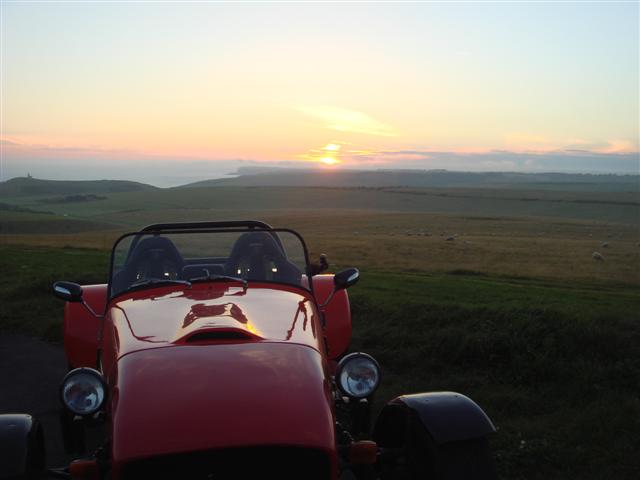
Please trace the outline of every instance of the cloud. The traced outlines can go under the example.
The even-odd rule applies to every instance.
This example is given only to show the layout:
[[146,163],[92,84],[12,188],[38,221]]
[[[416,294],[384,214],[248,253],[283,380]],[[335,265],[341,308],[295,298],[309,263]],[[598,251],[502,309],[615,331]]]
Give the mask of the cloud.
[[511,133],[504,137],[504,144],[507,151],[536,153],[551,152],[581,151],[585,152],[602,153],[632,153],[637,152],[640,148],[639,142],[626,139],[614,139],[594,141],[579,138],[559,139],[537,134],[523,133]]
[[[333,142],[330,156],[347,168],[438,169],[473,171],[558,172],[575,173],[640,173],[640,152],[621,150],[620,146],[629,147],[627,143],[613,144],[607,149],[608,143],[590,144],[584,143],[585,147],[597,147],[592,150],[581,148],[518,151],[506,149],[496,150],[488,150],[470,149],[466,151],[456,151],[421,149],[374,150],[365,146],[346,143]],[[310,149],[298,157],[303,160],[317,162],[327,156],[327,146]]]
[[498,150],[483,152],[462,152],[419,150],[405,150],[377,152],[376,156],[392,168],[416,168],[485,171],[559,172],[574,173],[619,173],[640,174],[640,152],[609,153],[596,151],[572,150],[541,152],[521,152],[505,150]]
[[628,153],[636,151],[638,147],[632,141],[620,139],[615,139],[607,142],[607,144],[600,148],[595,150],[601,153]]
[[53,145],[42,143],[37,143],[3,137],[0,141],[2,148],[3,154],[8,154],[12,156],[28,156],[30,157],[39,155],[47,157],[58,158],[85,158],[89,157],[98,158],[110,158],[116,156],[143,156],[143,154],[132,150],[107,148],[99,146]]
[[390,126],[373,118],[366,114],[358,111],[332,106],[295,106],[295,110],[305,115],[321,121],[324,128],[345,133],[357,133],[375,136],[394,137],[399,134]]

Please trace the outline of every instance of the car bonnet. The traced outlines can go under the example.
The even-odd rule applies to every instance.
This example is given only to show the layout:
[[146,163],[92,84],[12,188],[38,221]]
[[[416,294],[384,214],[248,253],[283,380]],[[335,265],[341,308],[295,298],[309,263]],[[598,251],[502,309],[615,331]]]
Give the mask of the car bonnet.
[[139,350],[169,346],[261,342],[265,341],[295,343],[306,345],[323,352],[322,334],[318,314],[310,294],[301,289],[271,284],[251,284],[247,289],[235,284],[207,284],[196,284],[191,287],[165,287],[139,291],[120,297],[111,303],[104,335],[107,344],[112,343],[116,359]]
[[331,389],[322,356],[318,351],[305,345],[281,342],[254,342],[219,345],[181,346],[141,350],[121,358],[116,369],[110,407],[112,418],[112,456],[116,466],[136,459],[176,453],[261,445],[286,445],[325,450],[330,456],[335,454]]

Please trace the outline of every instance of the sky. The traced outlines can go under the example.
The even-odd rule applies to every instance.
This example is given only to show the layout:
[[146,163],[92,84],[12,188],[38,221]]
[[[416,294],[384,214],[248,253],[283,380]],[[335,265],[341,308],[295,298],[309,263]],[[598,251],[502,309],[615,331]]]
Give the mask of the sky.
[[640,144],[639,65],[639,3],[297,3],[1,2],[0,180],[29,173],[38,178],[126,178],[164,185],[218,177],[247,165],[337,168],[441,168],[474,171],[545,171],[638,173]]

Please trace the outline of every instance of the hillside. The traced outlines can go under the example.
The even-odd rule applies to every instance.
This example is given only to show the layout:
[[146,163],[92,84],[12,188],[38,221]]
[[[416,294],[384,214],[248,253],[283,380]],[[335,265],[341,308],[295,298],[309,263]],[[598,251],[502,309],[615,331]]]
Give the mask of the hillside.
[[442,170],[371,170],[285,169],[257,167],[239,168],[237,177],[208,180],[187,184],[177,188],[217,187],[222,186],[239,186],[243,187],[260,186],[366,187],[370,188],[383,187],[477,188],[508,188],[527,189],[618,192],[637,192],[640,185],[640,175],[541,173],[487,172],[458,172]]
[[112,193],[157,190],[157,187],[137,182],[118,180],[78,181],[62,181],[37,179],[30,177],[17,177],[0,183],[0,197],[6,198],[13,197],[30,196],[53,195],[69,196],[70,195]]

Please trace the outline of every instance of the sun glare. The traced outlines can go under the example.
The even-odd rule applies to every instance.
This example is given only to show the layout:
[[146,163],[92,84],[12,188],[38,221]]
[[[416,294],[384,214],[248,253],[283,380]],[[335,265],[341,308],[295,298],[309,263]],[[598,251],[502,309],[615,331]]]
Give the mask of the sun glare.
[[335,143],[328,143],[323,146],[321,146],[309,149],[305,154],[299,155],[299,158],[327,166],[334,166],[342,163],[345,156],[342,150],[341,152],[344,142],[335,141]]
[[320,160],[323,164],[328,165],[334,165],[338,163],[338,161],[336,158],[330,157],[322,157]]

